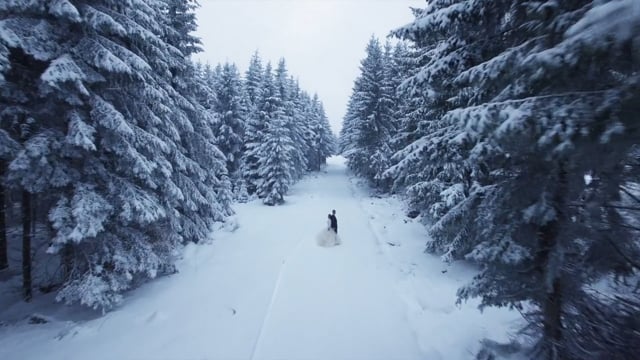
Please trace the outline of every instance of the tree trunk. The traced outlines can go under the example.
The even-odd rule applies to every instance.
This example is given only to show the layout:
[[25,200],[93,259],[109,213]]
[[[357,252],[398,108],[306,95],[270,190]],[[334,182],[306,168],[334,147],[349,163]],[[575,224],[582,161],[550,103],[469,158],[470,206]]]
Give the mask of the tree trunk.
[[39,206],[37,197],[32,194],[31,195],[30,201],[31,215],[31,235],[32,243],[36,238],[36,227],[38,223],[38,206]]
[[22,228],[23,232],[22,235],[23,245],[22,252],[23,284],[23,290],[24,300],[28,302],[32,299],[32,281],[31,272],[32,268],[31,259],[31,243],[32,229],[31,224],[32,220],[31,217],[32,213],[31,206],[31,194],[24,189],[22,192]]
[[65,244],[61,252],[63,268],[63,278],[64,276],[63,282],[66,282],[71,279],[72,275],[73,263],[73,249],[71,244]]
[[8,245],[6,223],[6,208],[5,189],[3,181],[4,177],[5,169],[5,161],[0,159],[0,270],[8,268]]
[[561,350],[562,334],[562,288],[559,279],[554,279],[552,286],[552,290],[547,295],[544,301],[542,310],[543,314],[543,338],[547,345],[545,346],[547,350],[546,359],[560,359],[564,358],[562,355],[563,351]]
[[[543,288],[546,292],[541,303],[543,319],[543,341],[545,344],[545,352],[549,352],[544,359],[554,359],[553,353],[554,349],[561,339],[561,329],[562,325],[561,320],[562,301],[561,294],[562,289],[559,278],[555,277],[551,284],[551,288]],[[539,254],[538,262],[542,275],[543,279],[548,277],[550,254],[553,249],[557,246],[557,239],[559,227],[559,218],[542,227],[540,233],[540,244],[541,250]]]
[[[541,301],[543,329],[543,334],[542,342],[544,359],[563,359],[562,341],[563,327],[562,319],[563,299],[562,294],[564,290],[559,275],[554,273],[550,288],[545,288],[546,293]],[[543,279],[548,278],[549,264],[551,253],[558,245],[558,238],[565,216],[564,212],[566,191],[567,185],[566,172],[562,163],[558,173],[558,186],[555,190],[553,201],[557,216],[557,218],[541,227],[539,232],[540,250],[538,254],[536,262],[542,274]]]

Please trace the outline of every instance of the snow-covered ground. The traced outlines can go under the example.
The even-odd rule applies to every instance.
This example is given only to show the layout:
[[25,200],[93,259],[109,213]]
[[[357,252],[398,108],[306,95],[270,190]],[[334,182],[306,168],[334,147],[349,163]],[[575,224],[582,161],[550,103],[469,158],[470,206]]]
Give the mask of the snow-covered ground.
[[[426,238],[424,226],[406,217],[401,201],[394,198],[371,198],[357,180],[348,177],[342,157],[331,158],[324,173],[310,176],[293,187],[284,207],[268,207],[257,202],[237,205],[237,214],[223,231],[216,232],[210,244],[187,246],[178,274],[155,281],[129,294],[122,306],[102,317],[76,307],[41,307],[49,298],[41,299],[34,304],[18,304],[0,311],[0,359],[310,359],[431,359],[470,359],[479,347],[479,342],[484,336],[503,342],[520,316],[505,310],[489,309],[480,314],[473,302],[455,306],[455,290],[472,277],[475,270],[464,265],[445,265],[439,258],[422,253]],[[325,227],[328,211],[336,208],[342,245],[325,249],[316,245],[316,236]],[[23,318],[35,309],[51,322],[44,324],[30,324]]]

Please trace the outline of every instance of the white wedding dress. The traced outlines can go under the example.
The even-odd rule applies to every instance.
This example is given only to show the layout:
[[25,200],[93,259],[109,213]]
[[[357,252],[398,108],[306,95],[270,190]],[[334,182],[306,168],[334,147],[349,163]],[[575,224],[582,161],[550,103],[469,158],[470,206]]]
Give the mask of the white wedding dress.
[[317,241],[318,246],[327,247],[335,246],[340,244],[340,240],[338,234],[330,228],[331,222],[328,218],[327,221],[327,225],[325,229],[318,234]]

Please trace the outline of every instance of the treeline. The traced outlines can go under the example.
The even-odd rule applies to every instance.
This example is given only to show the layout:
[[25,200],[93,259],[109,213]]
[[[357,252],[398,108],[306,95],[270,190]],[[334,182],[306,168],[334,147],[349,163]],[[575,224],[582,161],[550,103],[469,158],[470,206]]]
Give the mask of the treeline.
[[[412,211],[429,224],[428,252],[442,255],[447,262],[466,258],[479,264],[481,272],[458,292],[459,301],[479,297],[483,306],[509,307],[520,311],[528,324],[524,331],[535,343],[528,355],[536,359],[633,359],[640,351],[640,240],[639,132],[640,128],[640,21],[636,0],[506,1],[433,0],[425,9],[413,9],[415,21],[391,33],[402,41],[392,49],[371,39],[349,105],[339,143],[352,171],[368,179],[378,191],[405,193]],[[479,358],[490,359],[510,348],[487,345]]]
[[283,204],[288,187],[308,171],[319,171],[325,160],[335,152],[336,140],[332,132],[322,103],[316,95],[311,96],[300,88],[297,80],[288,74],[285,61],[281,59],[274,70],[270,62],[265,65],[257,52],[252,57],[245,75],[242,80],[235,64],[220,64],[214,67],[198,64],[198,76],[206,83],[212,85],[213,94],[205,106],[215,114],[215,126],[214,142],[227,157],[227,168],[232,184],[234,197],[243,202],[250,196],[257,196],[267,205]]
[[289,185],[308,170],[317,169],[331,151],[333,139],[320,101],[304,93],[288,76],[283,61],[273,75],[269,67],[253,66],[244,82],[230,64],[212,72],[192,63],[189,56],[200,50],[200,40],[191,34],[196,27],[193,0],[130,1],[92,0],[0,1],[0,269],[22,277],[23,298],[30,301],[35,291],[57,291],[57,300],[107,309],[120,302],[123,291],[158,275],[175,271],[174,263],[182,244],[207,239],[215,224],[233,213],[231,205],[234,200],[255,194],[271,205],[280,202]]

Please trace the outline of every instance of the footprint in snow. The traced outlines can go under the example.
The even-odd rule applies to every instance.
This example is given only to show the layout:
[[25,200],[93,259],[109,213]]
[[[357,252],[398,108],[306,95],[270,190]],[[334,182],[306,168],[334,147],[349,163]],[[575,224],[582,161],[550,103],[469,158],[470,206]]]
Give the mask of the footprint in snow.
[[149,323],[154,322],[158,315],[158,312],[156,311],[154,311],[151,315],[147,317],[146,322],[147,323]]

